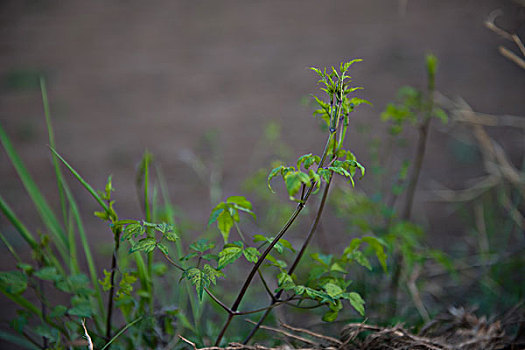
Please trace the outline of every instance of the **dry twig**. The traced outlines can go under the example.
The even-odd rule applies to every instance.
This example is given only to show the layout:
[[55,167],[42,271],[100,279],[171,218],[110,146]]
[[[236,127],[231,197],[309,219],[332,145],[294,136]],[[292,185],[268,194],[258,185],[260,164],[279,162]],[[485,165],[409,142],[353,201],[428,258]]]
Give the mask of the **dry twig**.
[[[505,39],[511,41],[516,44],[520,51],[523,57],[525,55],[525,47],[522,41],[516,34],[512,34],[502,29],[495,24],[495,19],[501,15],[502,11],[499,9],[491,12],[485,22],[486,27],[500,36]],[[517,55],[513,52],[503,46],[499,46],[499,52],[505,57],[510,60],[523,69],[525,69],[525,60]]]

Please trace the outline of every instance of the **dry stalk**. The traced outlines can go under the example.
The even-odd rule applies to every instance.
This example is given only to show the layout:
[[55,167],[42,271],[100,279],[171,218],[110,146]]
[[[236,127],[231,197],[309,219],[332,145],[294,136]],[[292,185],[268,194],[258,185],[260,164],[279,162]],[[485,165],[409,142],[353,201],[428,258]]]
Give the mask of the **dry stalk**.
[[306,334],[319,339],[323,340],[328,341],[328,342],[338,346],[342,345],[342,342],[338,339],[313,332],[306,329],[294,327],[291,326],[283,323],[281,323],[281,326],[292,331]]
[[[492,31],[500,36],[505,39],[513,42],[519,49],[523,57],[525,57],[525,47],[522,41],[516,34],[512,34],[502,29],[495,24],[495,19],[504,13],[499,9],[498,9],[491,12],[485,22],[485,26]],[[523,69],[525,69],[525,60],[517,55],[513,52],[503,46],[499,46],[499,51],[501,55],[510,60]]]

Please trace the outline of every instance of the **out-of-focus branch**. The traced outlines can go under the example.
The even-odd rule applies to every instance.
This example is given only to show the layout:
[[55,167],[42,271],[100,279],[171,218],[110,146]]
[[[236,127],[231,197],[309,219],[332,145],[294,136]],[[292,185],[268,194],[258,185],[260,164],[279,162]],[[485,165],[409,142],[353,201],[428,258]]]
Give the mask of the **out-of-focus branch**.
[[[503,11],[498,9],[491,12],[488,17],[484,23],[487,28],[500,36],[505,39],[513,42],[519,49],[523,57],[525,57],[525,47],[522,41],[516,34],[512,34],[504,30],[495,24],[495,19],[501,15],[502,15]],[[510,50],[500,45],[498,49],[501,55],[510,60],[523,69],[525,69],[525,60]]]

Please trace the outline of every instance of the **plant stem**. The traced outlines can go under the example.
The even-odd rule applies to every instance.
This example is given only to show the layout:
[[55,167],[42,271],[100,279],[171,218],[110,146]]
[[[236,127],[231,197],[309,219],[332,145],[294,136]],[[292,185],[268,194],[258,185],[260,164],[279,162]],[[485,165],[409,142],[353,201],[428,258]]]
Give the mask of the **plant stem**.
[[[316,230],[322,214],[326,201],[333,174],[333,172],[329,180],[326,185],[323,194],[316,216],[307,237],[302,246],[300,251],[296,257],[289,270],[288,273],[290,275],[294,272],[298,264],[305,252]],[[282,289],[272,296],[271,305],[261,317],[244,341],[243,344],[247,344],[247,343],[253,336],[262,324],[270,312],[272,308],[271,306],[275,304],[279,299],[283,291]]]
[[112,257],[110,281],[111,285],[109,293],[108,306],[108,312],[106,322],[106,341],[110,342],[111,336],[111,327],[114,296],[115,290],[115,277],[117,266],[117,255],[119,247],[120,241],[120,231],[115,231],[114,236],[115,246]]
[[[301,202],[297,206],[295,210],[291,215],[289,219],[267,248],[261,255],[258,260],[252,268],[231,308],[232,312],[237,310],[253,278],[267,256],[273,248],[288,230],[304,207],[307,200],[315,187],[315,183],[312,183],[308,189]],[[331,139],[335,134],[335,130],[330,132],[318,167],[319,170],[323,165],[327,155]],[[224,335],[234,315],[235,314],[229,314],[228,318],[219,335],[216,340],[215,345],[218,346]]]
[[[411,174],[407,190],[407,195],[404,209],[401,216],[402,220],[409,221],[411,217],[416,188],[418,183],[425,154],[430,126],[432,118],[432,114],[434,107],[434,98],[435,82],[433,74],[429,74],[428,89],[428,102],[425,109],[423,122],[419,125],[419,135],[413,170]],[[391,298],[390,302],[391,306],[391,316],[395,316],[397,309],[397,296],[403,261],[403,257],[398,251],[394,255],[393,273],[390,287],[391,291]]]

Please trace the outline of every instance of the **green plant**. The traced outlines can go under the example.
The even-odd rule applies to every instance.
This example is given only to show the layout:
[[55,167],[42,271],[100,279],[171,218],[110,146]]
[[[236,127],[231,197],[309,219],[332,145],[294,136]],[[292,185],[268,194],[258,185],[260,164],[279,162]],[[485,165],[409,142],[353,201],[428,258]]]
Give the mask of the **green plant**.
[[[424,243],[424,229],[412,219],[412,210],[417,186],[425,156],[432,119],[437,118],[446,123],[448,117],[443,110],[435,105],[434,99],[436,70],[438,62],[435,56],[429,54],[426,58],[428,82],[426,91],[410,87],[404,87],[399,90],[397,103],[389,103],[381,115],[382,122],[388,123],[388,136],[372,139],[370,147],[372,159],[371,170],[374,180],[373,191],[369,196],[362,192],[350,191],[343,188],[335,191],[332,202],[337,213],[346,219],[349,225],[348,230],[354,234],[363,235],[371,233],[381,238],[388,248],[390,272],[390,281],[388,286],[384,286],[385,281],[379,277],[358,283],[365,296],[377,302],[371,307],[377,310],[382,308],[384,321],[396,320],[399,288],[404,285],[422,321],[429,321],[429,314],[422,301],[416,283],[424,264],[430,260],[437,262],[453,273],[454,267],[450,259],[441,251],[429,248]],[[419,134],[412,159],[402,159],[398,161],[394,150],[408,143],[403,137],[406,128],[414,128]],[[378,284],[383,285],[380,289],[371,287]],[[403,321],[409,321],[408,317],[402,317]],[[385,290],[389,295],[385,300]]]
[[[47,234],[36,235],[29,231],[0,196],[0,209],[32,249],[31,263],[19,255],[3,234],[2,239],[18,263],[16,270],[0,273],[0,291],[20,307],[19,317],[12,322],[15,334],[0,334],[4,338],[26,347],[41,348],[62,348],[78,343],[104,348],[154,347],[171,343],[176,332],[189,331],[202,343],[211,330],[202,328],[205,295],[227,315],[226,323],[216,336],[216,345],[220,344],[234,316],[264,313],[244,342],[249,340],[273,308],[283,304],[312,307],[327,306],[323,319],[329,322],[335,320],[346,299],[359,314],[364,315],[364,301],[358,293],[351,289],[347,266],[356,263],[368,268],[370,264],[363,244],[368,245],[386,271],[385,243],[372,235],[353,239],[338,257],[316,253],[310,256],[318,265],[304,278],[295,273],[313,237],[324,209],[334,173],[341,175],[354,185],[357,170],[364,176],[364,168],[344,146],[350,115],[358,105],[369,102],[350,95],[361,88],[351,86],[348,70],[355,60],[328,71],[312,68],[320,77],[321,88],[328,96],[328,102],[314,96],[320,108],[314,112],[327,126],[327,138],[321,155],[307,154],[299,158],[294,166],[277,165],[268,175],[267,184],[276,176],[283,179],[289,197],[297,206],[280,230],[273,236],[257,234],[251,237],[243,232],[239,224],[244,213],[255,218],[251,202],[242,196],[232,196],[216,205],[210,216],[208,226],[216,225],[222,236],[223,245],[202,238],[190,243],[185,253],[182,242],[184,235],[175,224],[172,206],[167,197],[162,175],[158,173],[163,204],[158,204],[157,186],[152,187],[152,156],[146,152],[139,167],[137,178],[137,187],[143,211],[143,219],[123,219],[117,214],[112,196],[114,190],[110,176],[103,191],[96,191],[56,150],[45,86],[41,80],[42,95],[60,201],[60,215],[55,214],[35,184],[2,128],[0,128],[0,140],[38,210],[45,225]],[[91,195],[102,209],[94,214],[107,223],[113,239],[113,250],[109,267],[100,273],[94,263],[77,205],[63,175],[61,163]],[[218,279],[226,276],[226,267],[242,258],[249,264],[249,273],[240,286],[236,297],[230,307],[211,291]],[[284,237],[313,195],[323,189],[315,218],[298,252]],[[252,310],[239,310],[242,301],[257,274],[270,298],[268,306]],[[163,296],[160,277],[175,281],[178,277],[185,282],[176,291],[173,304],[159,306],[157,300]],[[81,269],[75,243],[79,237],[87,264],[87,275]],[[69,299],[70,304],[50,299],[47,291],[51,288],[63,292]],[[286,251],[297,254],[290,264],[276,257]],[[156,262],[155,256],[164,258],[169,266]],[[267,282],[267,274],[273,275],[276,282]],[[26,297],[31,291],[38,302]],[[230,239],[234,231],[241,240]],[[194,285],[196,297],[188,288]],[[191,314],[191,320],[186,316],[188,310]],[[41,343],[34,336],[42,336]],[[272,291],[272,283],[278,287]],[[117,321],[123,326],[115,327]]]

